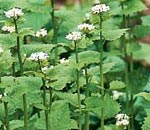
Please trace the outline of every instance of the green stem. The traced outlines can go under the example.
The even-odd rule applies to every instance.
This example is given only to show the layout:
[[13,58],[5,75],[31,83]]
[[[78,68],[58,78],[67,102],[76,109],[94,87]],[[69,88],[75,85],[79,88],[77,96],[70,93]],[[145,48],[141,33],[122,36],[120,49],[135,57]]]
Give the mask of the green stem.
[[[56,21],[55,18],[55,11],[54,0],[50,0],[51,4],[52,12],[51,13],[52,25],[53,29],[53,33],[52,44],[57,44],[57,34],[58,34]],[[58,54],[58,47],[55,47],[55,51],[54,49],[55,53],[55,59],[54,64],[56,65],[57,64],[59,59]]]
[[[85,65],[85,71],[86,85],[86,93],[85,94],[87,99],[89,96],[89,90],[88,85],[89,87],[88,76],[87,69],[87,65],[85,63],[84,67]],[[85,130],[89,130],[89,111],[86,111],[85,114]]]
[[[17,51],[18,57],[20,68],[20,76],[24,75],[23,74],[23,64],[21,55],[20,44],[20,39],[18,31],[17,21],[18,20],[14,18],[15,31],[17,35]],[[24,129],[27,130],[28,130],[28,119],[27,106],[27,102],[26,93],[24,93],[23,96],[23,101],[24,115]]]
[[6,127],[7,130],[10,130],[9,121],[8,106],[8,102],[4,102],[5,115]]
[[27,106],[27,100],[25,92],[23,95],[23,101],[24,115],[24,129],[27,130],[28,130],[28,119]]
[[[81,119],[82,114],[81,107],[81,102],[80,91],[79,78],[79,71],[80,70],[76,69],[77,73],[77,77],[76,81],[77,89],[78,103],[79,111],[79,130],[82,130]],[[78,52],[77,42],[75,40],[74,42],[75,46],[75,51],[76,61],[77,65],[79,63]]]
[[17,35],[17,40],[16,38],[17,42],[17,51],[18,57],[20,68],[20,74],[22,77],[23,73],[23,66],[21,54],[20,47],[20,39],[18,31],[17,20],[14,18],[15,31]]
[[[102,16],[100,13],[100,22],[99,26],[100,30],[100,80],[101,94],[101,98],[103,102],[104,100],[104,82],[103,77],[104,79],[103,74],[103,61],[102,63],[103,59],[103,49],[102,34]],[[102,105],[101,112],[101,123],[100,121],[101,126],[101,130],[105,130],[104,125],[104,109]]]
[[[46,78],[46,76],[44,73],[44,78],[42,78],[43,87],[42,85],[43,89],[43,105],[45,106],[46,110],[44,111],[45,113],[45,120],[46,126],[46,130],[50,130],[49,117],[48,105],[46,103],[46,86],[45,82]],[[40,70],[42,73],[42,69],[41,62],[38,58],[39,68],[40,66]]]

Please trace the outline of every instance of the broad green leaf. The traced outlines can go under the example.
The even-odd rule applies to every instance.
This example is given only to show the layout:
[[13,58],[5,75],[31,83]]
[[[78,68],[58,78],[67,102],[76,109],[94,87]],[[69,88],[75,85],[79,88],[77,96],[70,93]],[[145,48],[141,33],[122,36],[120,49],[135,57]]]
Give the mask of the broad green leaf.
[[149,36],[150,34],[150,26],[146,25],[139,25],[135,26],[135,28],[133,30],[133,34],[138,38],[142,38],[146,36]]
[[141,17],[142,21],[142,25],[149,26],[150,26],[150,21],[149,23],[150,19],[150,16],[148,15],[144,16]]
[[78,58],[79,62],[80,63],[76,64],[76,60],[75,55],[71,56],[69,59],[70,63],[73,64],[78,67],[81,68],[85,66],[85,64],[88,65],[94,63],[99,63],[99,59],[100,55],[98,52],[94,51],[86,51],[78,53]]
[[[74,94],[70,93],[66,93],[62,92],[64,93],[58,92],[56,92],[56,94],[59,98],[64,100],[70,103],[70,104],[74,106],[78,106],[78,97],[76,93]],[[86,97],[84,95],[80,95],[82,101],[84,98]]]
[[53,68],[48,69],[47,73],[48,77],[51,81],[52,82],[47,83],[47,86],[50,86],[56,90],[61,90],[66,87],[66,84],[69,83],[70,83],[75,80],[76,70],[70,66],[66,65],[68,64],[62,63],[64,64],[60,64]]
[[129,15],[133,15],[131,14],[136,13],[144,10],[147,9],[144,3],[140,0],[136,1],[138,0],[131,0],[127,2],[127,7],[123,10],[119,12],[122,14]]
[[133,58],[136,60],[144,60],[149,61],[150,59],[150,55],[149,50],[150,52],[150,48],[149,44],[146,44],[140,43],[141,49],[137,51],[133,52]]
[[15,130],[20,128],[24,126],[24,122],[20,120],[13,120],[9,122],[10,124],[10,128],[11,130]]
[[43,27],[43,26],[49,22],[50,18],[50,17],[49,13],[41,14],[43,13],[39,13],[33,12],[35,13],[28,13],[24,16],[26,20],[21,26],[22,27],[27,27],[31,28],[36,31],[37,31]]
[[142,130],[149,130],[150,128],[150,115],[148,115],[145,119],[144,124],[142,126]]
[[69,107],[67,103],[63,101],[56,101],[52,104],[52,108],[50,116],[49,114],[50,118],[51,130],[67,130],[75,127],[74,124],[75,123],[69,123],[73,120],[70,119],[70,112]]
[[[103,63],[107,65],[107,64],[109,65],[108,66],[112,64],[109,64],[110,63],[112,63],[113,66],[111,68],[110,72],[119,72],[124,70],[125,68],[125,64],[124,60],[117,56],[114,56],[110,55],[112,56],[107,56],[107,58],[103,61],[105,62]],[[113,64],[114,62],[114,66]]]
[[111,40],[109,41],[115,40],[119,38],[124,34],[125,34],[128,29],[116,29],[114,30],[104,30],[103,32],[103,36],[104,36],[106,40]]
[[21,48],[22,53],[28,55],[26,56],[30,56],[31,53],[40,52],[45,52],[49,53],[54,46],[55,45],[49,44],[41,44],[37,43],[37,44],[26,45],[22,45]]
[[113,90],[125,88],[125,84],[121,81],[117,81],[116,79],[116,81],[112,81],[110,84],[110,88],[109,89]]
[[16,44],[16,35],[14,34],[0,34],[0,44],[3,44],[1,45],[8,47],[6,48],[10,48],[16,46],[17,42]]
[[86,108],[90,111],[95,113],[98,114],[99,117],[101,117],[101,110],[103,106],[104,110],[104,113],[105,119],[111,118],[112,117],[120,111],[120,105],[115,101],[108,95],[105,95],[104,100],[100,99],[102,98],[96,97],[90,97],[85,100]]
[[150,101],[150,93],[145,92],[141,92],[137,94],[136,95],[136,96],[140,96],[144,97],[145,100]]

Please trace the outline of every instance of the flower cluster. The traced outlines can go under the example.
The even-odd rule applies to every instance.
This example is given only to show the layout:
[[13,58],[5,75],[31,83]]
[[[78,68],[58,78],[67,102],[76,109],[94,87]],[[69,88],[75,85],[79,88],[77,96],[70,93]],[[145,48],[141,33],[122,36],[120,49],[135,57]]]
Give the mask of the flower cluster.
[[77,41],[81,39],[82,37],[81,32],[71,32],[66,36],[66,40],[67,39],[71,41]]
[[4,53],[3,52],[3,48],[1,46],[0,48],[0,54]]
[[109,10],[109,6],[107,6],[104,4],[97,4],[99,5],[94,5],[96,6],[92,7],[92,11],[94,14],[98,14],[102,12],[107,12]]
[[78,27],[79,30],[86,33],[93,31],[95,27],[93,24],[83,23],[84,24],[79,24]]
[[117,115],[116,115],[115,119],[116,117],[116,125],[120,127],[121,126],[122,128],[123,126],[125,130],[129,123],[129,117],[125,114],[119,114]]
[[38,37],[45,37],[47,35],[47,31],[44,27],[43,29],[40,29],[40,30],[36,32],[35,36]]
[[32,53],[30,57],[27,59],[34,61],[38,61],[38,60],[42,61],[47,59],[49,57],[47,53],[41,52],[35,52],[37,53]]
[[62,58],[61,60],[60,58],[60,63],[63,64],[64,63],[68,63],[70,61],[64,58]]
[[22,11],[22,9],[18,8],[14,7],[16,8],[12,8],[11,10],[4,12],[6,17],[9,18],[15,18],[16,19],[24,14]]
[[11,33],[15,32],[15,27],[13,26],[6,26],[6,25],[2,27],[3,32],[4,31],[8,31],[7,32]]

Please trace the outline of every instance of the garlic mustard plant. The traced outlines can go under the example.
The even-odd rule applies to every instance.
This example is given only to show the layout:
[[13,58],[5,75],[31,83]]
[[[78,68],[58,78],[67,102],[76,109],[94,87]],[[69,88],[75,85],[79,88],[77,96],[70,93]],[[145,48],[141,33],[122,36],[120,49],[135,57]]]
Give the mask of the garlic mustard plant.
[[92,24],[86,23],[82,23],[84,24],[79,24],[78,27],[79,30],[84,33],[88,33],[94,30],[95,26]]
[[81,32],[70,32],[67,36],[66,34],[66,39],[72,41],[77,41],[81,39],[82,37]]
[[6,32],[12,33],[15,32],[15,26],[6,26],[6,25],[2,27],[2,30]]
[[47,53],[41,52],[35,52],[37,53],[32,53],[30,57],[27,59],[34,61],[38,61],[38,60],[42,61],[47,59],[49,57]]
[[35,36],[38,37],[45,37],[47,35],[47,31],[44,27],[43,29],[40,29],[40,30],[36,32]]
[[109,6],[108,6],[104,4],[98,4],[92,7],[92,11],[94,14],[98,14],[104,12],[106,12],[110,9]]
[[128,114],[124,114],[120,113],[122,114],[117,114],[115,118],[116,118],[116,125],[120,127],[123,127],[125,130],[127,126],[128,126],[129,122],[129,116],[126,115]]
[[60,64],[67,63],[69,62],[69,60],[64,58],[63,58],[59,60]]
[[23,13],[21,8],[14,7],[16,8],[13,8],[9,10],[4,12],[6,17],[9,18],[13,18],[17,19],[21,16],[25,14]]

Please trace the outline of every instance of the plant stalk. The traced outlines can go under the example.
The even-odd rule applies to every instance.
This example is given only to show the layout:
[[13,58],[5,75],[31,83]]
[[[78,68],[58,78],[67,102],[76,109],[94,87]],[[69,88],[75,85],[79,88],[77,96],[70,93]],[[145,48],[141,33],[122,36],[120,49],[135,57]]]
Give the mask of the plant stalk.
[[27,106],[27,102],[26,93],[24,93],[23,96],[23,101],[24,115],[24,129],[27,130],[28,130],[28,117]]
[[[104,103],[104,82],[103,77],[104,79],[103,74],[103,61],[102,63],[103,59],[103,49],[102,34],[102,16],[100,13],[100,22],[99,26],[100,30],[100,49],[99,54],[100,52],[100,65],[99,63],[100,69],[100,80],[101,94],[101,98]],[[101,126],[101,130],[105,130],[104,125],[104,109],[102,105],[101,112],[101,123],[100,121]]]
[[[82,114],[81,107],[81,102],[80,91],[79,78],[79,71],[80,70],[76,69],[77,75],[76,83],[77,87],[77,92],[78,100],[79,114],[79,121],[78,126],[79,124],[79,130],[82,130],[81,119]],[[75,40],[74,42],[75,46],[75,51],[76,61],[77,65],[79,63],[78,52],[77,42]]]
[[[46,103],[46,86],[45,82],[46,76],[44,73],[44,79],[42,76],[42,80],[43,86],[42,85],[43,89],[43,105],[45,106],[46,110],[44,111],[45,113],[45,120],[46,126],[46,130],[50,130],[49,118],[49,114],[48,107]],[[38,61],[40,69],[41,73],[42,71],[41,61],[39,59]]]
[[[54,0],[50,0],[52,9],[51,16],[52,21],[53,33],[52,44],[55,44],[56,46],[57,42],[57,34],[58,34],[56,21],[55,18],[55,9]],[[57,64],[59,60],[58,51],[58,47],[55,47],[54,53],[55,51],[55,56],[54,65],[56,65]]]
[[4,102],[5,115],[6,127],[7,130],[10,130],[9,120],[8,107],[8,102]]
[[[20,44],[20,39],[18,29],[17,23],[17,19],[14,18],[15,31],[17,35],[17,51],[18,57],[20,68],[20,76],[23,76],[23,64],[21,55]],[[28,119],[27,106],[27,102],[26,93],[24,93],[23,96],[23,101],[24,115],[24,129],[27,130],[28,130]]]
[[20,39],[18,31],[17,20],[14,18],[15,31],[17,35],[17,40],[16,38],[17,42],[17,51],[18,57],[20,68],[20,74],[22,77],[23,73],[23,66],[21,54],[20,47]]
[[[88,76],[87,69],[87,65],[85,63],[84,67],[85,65],[85,71],[86,85],[86,93],[85,94],[87,99],[89,96],[89,90],[88,86],[89,88]],[[89,111],[86,111],[85,114],[85,130],[89,130]]]

